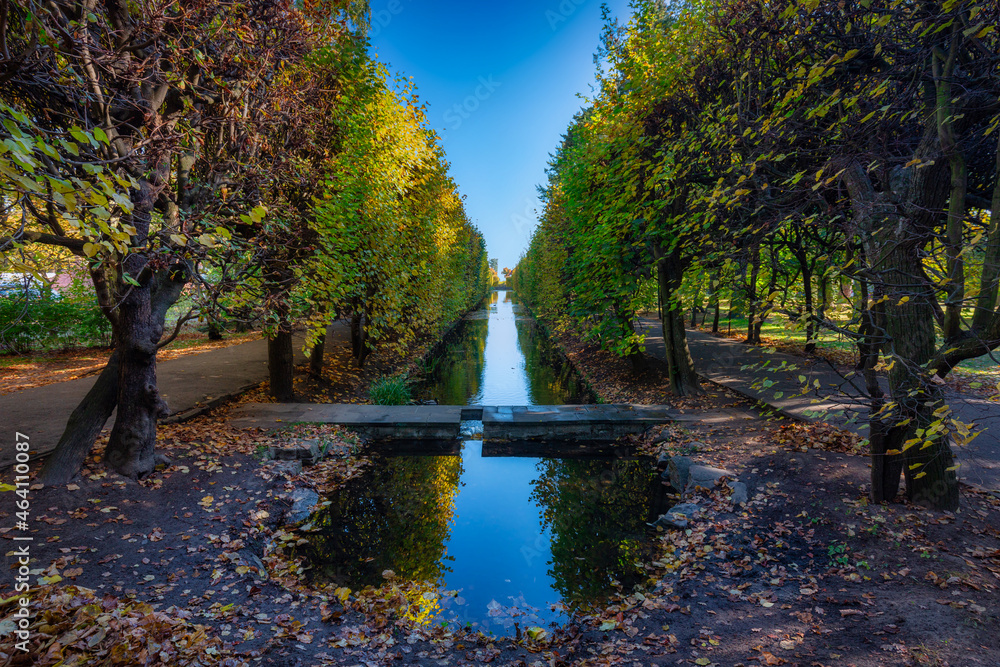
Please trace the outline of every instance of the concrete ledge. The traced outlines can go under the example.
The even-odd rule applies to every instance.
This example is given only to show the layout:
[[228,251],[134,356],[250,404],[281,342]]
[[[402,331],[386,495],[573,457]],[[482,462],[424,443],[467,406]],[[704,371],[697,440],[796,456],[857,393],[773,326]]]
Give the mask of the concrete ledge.
[[651,426],[674,421],[676,413],[668,406],[608,405],[566,405],[562,406],[492,406],[483,408],[483,440],[494,439],[523,440],[571,438],[585,440],[611,440],[628,435],[642,433]]
[[431,440],[458,438],[463,410],[462,406],[383,406],[340,404],[248,404],[235,409],[230,423],[239,428],[280,429],[295,423],[332,424],[347,427],[367,437],[376,439]]
[[446,406],[381,406],[341,404],[248,404],[235,409],[231,419],[233,425],[242,428],[280,429],[295,423],[337,424],[352,429],[369,438],[399,440],[436,440],[460,437],[460,422],[478,417],[483,421],[483,438],[504,440],[569,439],[588,441],[610,441],[626,435],[642,433],[651,426],[674,421],[684,416],[668,406],[606,405],[522,406],[488,406],[480,407]]

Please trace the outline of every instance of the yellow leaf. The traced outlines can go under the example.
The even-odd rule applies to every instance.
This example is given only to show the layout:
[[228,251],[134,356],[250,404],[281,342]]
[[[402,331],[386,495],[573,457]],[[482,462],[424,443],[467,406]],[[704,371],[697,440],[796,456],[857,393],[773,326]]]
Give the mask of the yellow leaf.
[[83,251],[87,257],[91,258],[97,255],[100,249],[98,245],[89,242],[84,244]]

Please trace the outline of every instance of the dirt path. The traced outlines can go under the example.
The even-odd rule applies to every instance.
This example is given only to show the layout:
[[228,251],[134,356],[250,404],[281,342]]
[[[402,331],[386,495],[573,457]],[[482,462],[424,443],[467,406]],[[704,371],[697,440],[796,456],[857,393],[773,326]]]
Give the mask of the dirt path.
[[[103,369],[112,353],[111,348],[91,348],[87,349],[53,352],[21,356],[0,356],[0,396],[25,390],[96,375]],[[185,356],[237,345],[258,340],[261,336],[260,331],[229,336],[219,341],[210,341],[200,334],[183,334],[176,340],[158,353],[158,363]]]
[[[849,429],[863,436],[867,436],[866,411],[862,378],[830,364],[825,359],[801,357],[752,346],[699,331],[687,330],[689,346],[697,369],[702,376],[751,398],[762,401],[797,419],[821,420]],[[961,466],[959,474],[964,481],[991,491],[1000,490],[1000,405],[977,396],[948,391],[946,396],[958,419],[976,424],[981,434],[968,445],[955,450]],[[648,352],[662,359],[664,350],[661,324],[656,319],[642,319],[641,324],[645,330]],[[813,390],[803,397],[800,376],[806,377]]]
[[[158,364],[159,387],[174,416],[188,412],[243,392],[267,379],[267,341],[262,339],[250,342],[173,359]],[[69,415],[85,396],[96,380],[95,376],[29,389],[0,396],[0,419],[5,431],[0,450],[0,470],[12,464],[14,450],[14,432],[29,435],[33,456],[42,456],[53,449],[62,433]],[[342,345],[349,335],[349,326],[339,321],[328,330],[327,346]],[[302,351],[303,337],[297,334],[294,346],[297,364],[306,361]],[[113,417],[107,426],[112,427]]]

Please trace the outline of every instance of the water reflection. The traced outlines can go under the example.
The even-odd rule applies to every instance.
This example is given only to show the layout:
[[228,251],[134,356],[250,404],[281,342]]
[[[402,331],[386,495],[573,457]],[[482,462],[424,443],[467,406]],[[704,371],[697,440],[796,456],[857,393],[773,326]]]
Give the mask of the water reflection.
[[[610,449],[553,448],[541,443],[484,443],[471,439],[462,443],[460,453],[445,444],[428,451],[397,442],[388,445],[369,473],[330,498],[331,505],[316,518],[317,532],[306,534],[311,541],[301,552],[313,561],[315,574],[352,588],[383,583],[382,572],[389,569],[405,580],[423,582],[438,594],[427,596],[426,620],[457,622],[501,634],[517,623],[523,627],[567,620],[562,603],[584,606],[614,592],[643,583],[642,561],[647,552],[645,523],[662,512],[663,488],[649,463]],[[580,383],[530,319],[524,317],[510,292],[495,293],[482,311],[465,321],[449,341],[417,395],[445,404],[546,405],[579,402],[587,397]]]
[[324,579],[353,587],[383,584],[383,571],[389,568],[405,579],[443,584],[449,561],[445,548],[455,510],[455,501],[462,472],[462,458],[458,456],[409,456],[380,460],[363,479],[354,480],[342,492],[333,494],[327,499],[332,504],[312,518],[316,533],[301,553],[314,563],[314,571]]
[[647,579],[643,562],[648,562],[652,553],[647,522],[652,522],[666,509],[664,489],[657,476],[651,474],[649,461],[629,459],[595,460],[565,459],[544,459],[537,464],[540,475],[535,482],[531,498],[542,510],[543,522],[552,534],[549,576],[562,599],[581,605],[600,599],[615,590],[630,591]]
[[647,522],[662,512],[663,488],[648,461],[627,458],[567,459],[495,458],[481,456],[482,442],[470,441],[462,445],[462,456],[386,456],[377,460],[371,473],[353,482],[331,499],[332,503],[314,522],[319,531],[308,534],[311,544],[302,554],[311,558],[320,577],[351,587],[383,584],[382,572],[388,568],[406,580],[429,582],[440,591],[453,591],[455,595],[437,595],[434,618],[499,633],[515,623],[537,625],[567,620],[560,603],[585,606],[619,590],[628,591],[645,580],[640,561],[649,555]]
[[419,398],[449,405],[552,405],[591,402],[581,382],[531,317],[526,317],[512,292],[492,292],[489,301],[482,310],[469,316],[449,338],[444,349],[428,372],[426,379],[416,390]]

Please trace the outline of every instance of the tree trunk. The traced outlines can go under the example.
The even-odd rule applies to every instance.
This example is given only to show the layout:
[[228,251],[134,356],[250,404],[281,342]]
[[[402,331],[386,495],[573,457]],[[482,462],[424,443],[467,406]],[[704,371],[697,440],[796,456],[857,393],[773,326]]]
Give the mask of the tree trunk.
[[212,317],[209,317],[207,325],[208,331],[208,339],[211,341],[220,341],[224,339],[222,328],[216,319]]
[[323,367],[325,350],[325,343],[326,335],[322,334],[317,339],[315,344],[310,352],[310,373],[317,377],[321,376]]
[[696,291],[692,301],[691,312],[691,328],[697,328],[697,318],[698,312],[701,306],[701,290],[700,286]]
[[773,295],[775,294],[776,290],[778,275],[776,255],[776,246],[770,245],[771,263],[771,270],[768,284],[766,301],[761,304],[763,307],[756,317],[756,321],[753,327],[753,336],[754,344],[761,344],[761,330],[763,325],[769,317],[774,307]]
[[684,327],[685,315],[682,305],[676,297],[676,292],[680,287],[683,276],[683,269],[675,253],[668,255],[663,253],[662,249],[654,245],[654,255],[657,261],[658,277],[658,285],[662,307],[661,323],[670,383],[672,393],[679,396],[696,395],[702,393],[700,384],[688,346]]
[[973,318],[973,328],[978,332],[986,329],[993,316],[998,298],[998,288],[1000,288],[1000,139],[998,139],[996,158],[995,178],[987,245],[984,257],[979,293]]
[[871,500],[876,503],[893,501],[897,498],[904,463],[901,455],[893,453],[902,450],[906,429],[892,426],[885,420],[878,416],[884,405],[883,401],[879,400],[872,403],[870,417],[870,444],[872,460],[871,471]]
[[721,312],[721,308],[720,301],[717,294],[715,298],[714,310],[714,314],[712,326],[712,334],[719,334]]
[[810,354],[814,352],[816,348],[817,326],[814,308],[814,303],[812,279],[812,273],[809,269],[806,262],[800,261],[800,266],[802,270],[802,276],[804,291],[804,306],[807,319],[806,330],[806,339],[805,352]]
[[964,156],[956,141],[954,123],[955,112],[952,78],[958,62],[959,52],[962,43],[961,24],[956,21],[952,26],[950,42],[946,51],[937,52],[931,57],[936,91],[936,119],[940,146],[950,165],[950,189],[945,241],[947,260],[947,290],[943,334],[946,342],[956,340],[961,332],[961,316],[965,298],[965,277],[963,251],[963,230],[966,212],[966,201],[968,182],[968,171]]
[[[38,482],[47,485],[67,483],[77,474],[91,450],[97,437],[114,411],[117,403],[119,366],[117,349],[115,350],[91,389],[72,413],[55,449],[47,458],[39,474]],[[162,329],[166,314],[179,298],[187,281],[187,273],[182,270],[167,270],[159,273],[153,286],[153,321]]]
[[[119,279],[119,297],[115,333],[116,350],[119,356],[117,415],[104,456],[104,463],[113,470],[127,477],[138,479],[152,473],[156,464],[155,447],[157,418],[167,410],[157,391],[156,364],[157,345],[164,328],[153,321],[151,279],[140,285],[128,285]],[[150,227],[153,204],[153,185],[144,180],[133,196],[135,206],[131,216],[133,225],[137,231],[133,243],[138,249],[145,245]],[[138,280],[148,260],[142,253],[136,252],[126,257],[122,264],[123,272]]]
[[[872,499],[893,497],[898,480],[889,479],[896,468],[891,457],[902,455],[908,495],[912,501],[941,510],[956,510],[959,505],[959,491],[953,456],[947,438],[930,430],[946,416],[939,388],[932,380],[925,366],[936,352],[934,305],[934,291],[924,278],[921,251],[927,241],[910,219],[898,215],[896,207],[889,198],[876,193],[869,177],[858,164],[852,164],[844,173],[862,235],[870,274],[878,278],[876,294],[883,294],[878,300],[885,308],[883,349],[891,358],[889,381],[894,408],[884,415],[872,412],[872,432],[879,440],[873,440]],[[875,399],[872,410],[880,403]]]
[[63,433],[55,449],[47,458],[39,474],[38,481],[47,486],[67,483],[78,473],[91,450],[97,437],[112,414],[117,403],[119,366],[117,349],[112,354],[107,364],[92,387],[71,414]]
[[279,402],[285,403],[294,401],[294,354],[292,332],[286,320],[280,326],[276,334],[268,340],[268,362],[270,381],[270,395]]
[[760,329],[757,325],[758,314],[757,287],[757,282],[759,278],[760,262],[760,252],[759,245],[755,245],[751,252],[753,253],[750,279],[747,285],[747,303],[748,333],[746,343],[754,345],[757,345],[761,343],[759,336]]
[[363,312],[357,312],[352,316],[351,323],[351,334],[353,355],[358,368],[362,368],[370,352],[367,341],[366,322],[366,318]]

